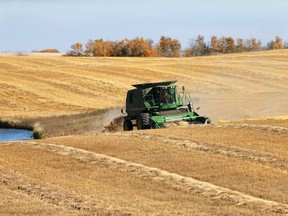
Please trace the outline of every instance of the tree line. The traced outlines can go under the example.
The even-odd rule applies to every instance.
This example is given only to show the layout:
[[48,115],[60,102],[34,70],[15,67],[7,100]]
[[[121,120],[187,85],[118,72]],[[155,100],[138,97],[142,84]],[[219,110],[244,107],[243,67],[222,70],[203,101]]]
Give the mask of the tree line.
[[187,57],[192,56],[197,56],[210,55],[221,54],[236,53],[256,51],[265,50],[270,50],[288,48],[287,45],[285,48],[282,38],[278,36],[275,37],[275,40],[270,41],[266,46],[263,46],[261,40],[257,40],[256,38],[251,38],[247,39],[237,38],[236,40],[232,37],[227,37],[223,36],[219,38],[212,36],[209,42],[205,42],[204,37],[205,36],[199,35],[196,39],[191,41],[189,48],[185,49],[183,55]]
[[180,57],[181,53],[181,44],[178,39],[173,39],[169,37],[162,36],[159,41],[155,46],[153,41],[149,39],[145,39],[142,37],[137,37],[133,39],[126,39],[119,41],[113,41],[100,39],[92,40],[90,39],[85,45],[85,51],[83,44],[78,42],[72,45],[71,50],[67,52],[67,55],[78,56],[86,55],[87,56],[110,57],[114,56],[117,57],[156,57],[160,56],[165,57]]
[[244,39],[240,38],[235,39],[232,37],[226,37],[224,36],[220,37],[212,36],[209,41],[205,41],[204,36],[198,35],[196,39],[191,40],[189,47],[183,50],[180,41],[170,37],[162,36],[156,45],[152,40],[141,37],[137,37],[132,39],[124,39],[120,41],[114,41],[99,39],[93,40],[91,39],[84,45],[78,42],[72,45],[70,50],[66,53],[69,56],[86,56],[109,57],[185,57],[200,56],[222,54],[246,52],[265,50],[283,49],[288,48],[288,44],[284,44],[282,37],[277,36],[264,46],[261,41],[255,38]]

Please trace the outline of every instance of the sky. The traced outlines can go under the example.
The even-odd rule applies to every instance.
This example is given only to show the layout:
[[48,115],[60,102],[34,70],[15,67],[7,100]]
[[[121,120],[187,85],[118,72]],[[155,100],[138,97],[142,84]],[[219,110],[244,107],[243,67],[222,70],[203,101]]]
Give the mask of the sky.
[[158,42],[161,36],[167,36],[178,39],[184,48],[189,47],[189,42],[200,34],[208,41],[212,35],[247,39],[253,37],[259,39],[265,44],[274,39],[278,35],[288,42],[288,0],[184,0],[81,0],[0,0],[0,52],[27,52],[53,48],[57,49],[62,52],[68,51],[73,43],[78,42],[85,44],[89,39],[120,40],[127,38],[143,37]]

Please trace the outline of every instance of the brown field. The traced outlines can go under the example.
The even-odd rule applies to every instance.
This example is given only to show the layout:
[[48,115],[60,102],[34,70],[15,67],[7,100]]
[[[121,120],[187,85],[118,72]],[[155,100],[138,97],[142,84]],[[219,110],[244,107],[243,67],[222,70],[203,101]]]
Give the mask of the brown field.
[[[83,58],[28,56],[0,56],[0,87],[1,113],[0,118],[14,120],[20,119],[28,124],[39,122],[46,132],[47,139],[39,140],[0,143],[0,215],[7,215],[257,215],[288,215],[288,91],[288,50],[181,59],[159,58]],[[200,113],[211,117],[214,125],[192,126],[185,125],[156,130],[108,133],[101,133],[102,126],[117,116],[120,107],[124,107],[125,94],[132,84],[153,81],[171,80],[176,79],[192,93],[195,106],[201,106]]]
[[81,58],[26,56],[0,57],[0,83],[1,117],[33,117],[70,114],[113,107],[123,107],[127,89],[131,89],[131,84],[153,81],[159,81],[175,79],[179,80],[179,85],[184,85],[192,93],[195,105],[201,107],[201,112],[211,117],[214,122],[221,119],[225,120],[249,118],[268,116],[287,116],[288,69],[288,50],[278,51],[250,53],[220,56],[175,59],[167,58]]

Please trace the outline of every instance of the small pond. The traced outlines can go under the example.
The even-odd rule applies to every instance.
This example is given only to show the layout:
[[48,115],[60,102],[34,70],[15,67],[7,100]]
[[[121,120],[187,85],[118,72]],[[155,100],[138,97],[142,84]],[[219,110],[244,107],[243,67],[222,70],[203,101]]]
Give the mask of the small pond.
[[12,141],[25,140],[29,140],[33,139],[33,132],[28,130],[12,129],[0,129],[0,142]]

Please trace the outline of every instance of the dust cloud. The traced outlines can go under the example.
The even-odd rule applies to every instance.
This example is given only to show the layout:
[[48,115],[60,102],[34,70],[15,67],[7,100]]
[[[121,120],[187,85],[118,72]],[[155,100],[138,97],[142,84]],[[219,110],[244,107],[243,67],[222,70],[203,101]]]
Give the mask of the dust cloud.
[[268,117],[287,116],[288,98],[287,94],[283,92],[256,92],[252,91],[248,92],[240,92],[234,91],[222,93],[216,92],[192,92],[191,90],[191,94],[194,108],[200,107],[200,110],[196,111],[198,114],[203,115],[208,117],[212,120],[212,124],[222,120],[235,120],[255,118]]
[[109,108],[111,109],[106,109],[102,114],[98,115],[96,119],[91,125],[92,130],[94,130],[90,132],[101,132],[108,131],[110,132],[118,130],[119,126],[120,127],[122,128],[122,124],[124,116],[121,112],[121,108]]

